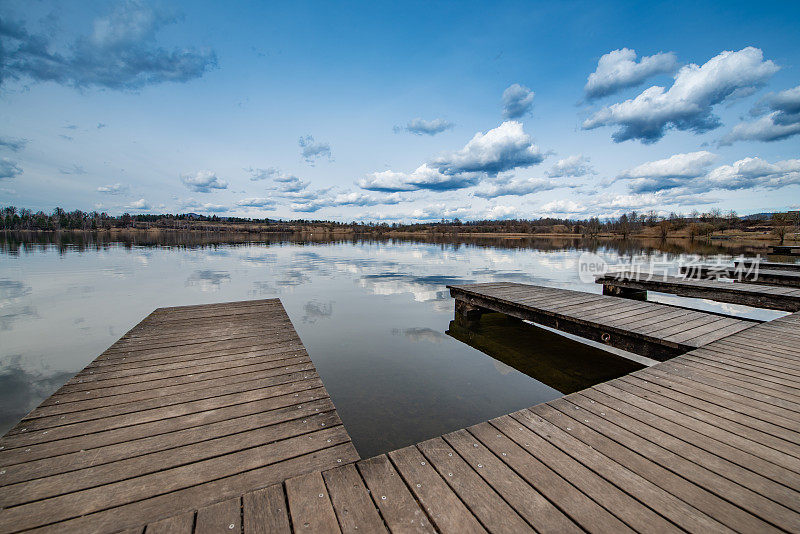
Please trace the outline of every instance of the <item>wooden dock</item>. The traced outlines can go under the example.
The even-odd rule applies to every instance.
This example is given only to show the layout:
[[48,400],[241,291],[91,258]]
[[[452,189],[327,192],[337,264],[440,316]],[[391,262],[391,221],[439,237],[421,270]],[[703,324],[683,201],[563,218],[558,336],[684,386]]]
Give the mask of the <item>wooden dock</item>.
[[695,279],[658,275],[650,277],[645,273],[616,273],[597,277],[595,282],[603,284],[603,294],[627,297],[633,294],[634,298],[645,300],[647,291],[653,291],[673,294],[684,297],[710,299],[714,301],[745,305],[760,308],[788,311],[800,311],[800,288],[786,288],[773,285],[743,284],[707,279]]
[[[750,322],[674,359],[557,399],[366,460],[359,460],[312,366],[296,372],[286,360],[307,357],[278,301],[157,310],[1,440],[0,532],[123,532],[133,534],[232,532],[236,533],[483,532],[800,532],[800,312],[760,324]],[[277,386],[244,367],[263,361],[282,361],[280,371],[306,373]],[[234,380],[216,382],[221,369],[231,370],[234,361],[243,373]],[[611,301],[648,304],[614,297],[599,296],[608,313],[617,311]],[[187,391],[203,391],[197,405],[185,397]],[[156,365],[169,375],[148,376]],[[81,404],[88,390],[91,406]],[[112,417],[103,410],[124,410]],[[593,302],[583,303],[590,316]]]
[[570,395],[347,466],[302,476],[148,526],[144,533],[265,532],[317,532],[321,533],[408,532],[478,533],[561,532],[619,533],[634,532],[800,532],[800,312],[734,333],[674,359]]
[[755,260],[734,260],[735,266],[750,270],[757,264],[759,269],[776,270],[800,271],[800,263],[775,262]]
[[108,532],[133,527],[233,497],[296,476],[350,463],[359,458],[311,361],[278,299],[157,309],[32,412],[0,440],[0,533],[39,529],[56,532]]
[[787,256],[796,255],[800,255],[800,246],[791,246],[778,245],[774,246],[770,246],[770,254],[777,255],[789,255]]
[[577,291],[512,283],[490,283],[456,286],[448,286],[456,302],[456,313],[469,318],[478,318],[483,310],[491,310],[560,330],[661,361],[689,351],[754,325],[753,321],[655,303],[638,301]]
[[757,271],[748,269],[714,265],[692,265],[680,267],[680,272],[688,278],[699,279],[709,279],[728,278],[741,283],[749,283],[775,285],[785,287],[800,287],[800,272],[785,270],[758,269]]

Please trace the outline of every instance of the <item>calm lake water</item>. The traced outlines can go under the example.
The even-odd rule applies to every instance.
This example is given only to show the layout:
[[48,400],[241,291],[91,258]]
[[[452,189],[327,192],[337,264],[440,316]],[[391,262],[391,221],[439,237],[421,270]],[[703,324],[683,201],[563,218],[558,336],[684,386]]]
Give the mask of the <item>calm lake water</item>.
[[[6,235],[0,247],[0,434],[157,307],[279,297],[298,331],[362,457],[375,455],[544,401],[639,368],[625,359],[529,325],[514,324],[499,315],[488,315],[471,331],[453,323],[453,302],[445,285],[503,280],[598,292],[601,286],[579,281],[577,266],[580,254],[588,249],[612,263],[662,261],[674,267],[694,253],[707,260],[727,259],[756,249],[728,249],[711,245],[655,245],[631,241],[616,243],[519,239],[426,242],[422,240],[363,240],[341,241],[297,237],[271,238],[267,243],[225,242],[225,237],[193,237],[128,238],[123,242],[104,242],[88,236],[43,236],[34,241]],[[657,300],[689,302],[696,307],[767,319],[781,314],[660,295]]]

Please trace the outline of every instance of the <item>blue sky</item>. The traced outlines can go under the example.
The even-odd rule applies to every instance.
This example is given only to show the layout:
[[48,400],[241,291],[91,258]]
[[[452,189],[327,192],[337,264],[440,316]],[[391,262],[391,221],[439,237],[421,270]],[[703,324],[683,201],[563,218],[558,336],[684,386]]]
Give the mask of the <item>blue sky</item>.
[[0,11],[0,203],[47,210],[57,207],[114,212],[188,212],[239,216],[349,220],[420,221],[459,217],[463,219],[613,216],[632,209],[671,212],[734,210],[741,214],[795,208],[800,202],[800,6],[797,2],[630,2],[356,3],[78,2],[4,1]]

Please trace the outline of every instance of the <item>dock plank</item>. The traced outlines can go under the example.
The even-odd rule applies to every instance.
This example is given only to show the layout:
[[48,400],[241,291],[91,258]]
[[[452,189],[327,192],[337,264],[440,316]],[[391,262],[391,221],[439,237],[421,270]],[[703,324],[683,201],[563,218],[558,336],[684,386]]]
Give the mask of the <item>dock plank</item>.
[[288,515],[288,510],[285,493],[282,484],[275,484],[263,489],[245,493],[242,500],[243,510],[243,525],[245,534],[289,534],[291,530]]
[[343,533],[373,532],[377,533],[388,532],[372,500],[356,467],[351,464],[324,472],[323,476],[340,526]]
[[341,532],[337,519],[321,474],[317,471],[288,479],[285,484],[292,522],[297,530],[325,534],[336,534]]

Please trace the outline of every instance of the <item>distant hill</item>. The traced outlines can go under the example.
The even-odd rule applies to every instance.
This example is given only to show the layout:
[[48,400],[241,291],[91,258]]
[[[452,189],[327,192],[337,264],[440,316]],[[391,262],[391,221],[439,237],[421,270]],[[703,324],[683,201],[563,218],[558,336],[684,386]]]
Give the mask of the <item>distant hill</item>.
[[743,220],[770,220],[776,212],[762,212],[764,213],[759,213],[747,215],[741,215],[739,218]]

